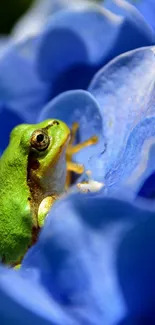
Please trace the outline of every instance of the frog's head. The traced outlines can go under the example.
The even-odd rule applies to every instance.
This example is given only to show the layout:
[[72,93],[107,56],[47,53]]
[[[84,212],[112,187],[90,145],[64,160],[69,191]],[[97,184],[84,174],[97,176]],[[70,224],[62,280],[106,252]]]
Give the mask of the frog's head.
[[32,183],[36,185],[36,183],[44,187],[45,192],[49,193],[52,191],[60,192],[59,188],[64,186],[66,171],[65,157],[66,149],[68,143],[70,138],[70,130],[66,124],[62,121],[53,119],[49,119],[37,124],[30,125],[26,124],[20,125],[15,128],[12,132],[11,137],[11,141],[17,141],[17,136],[19,143],[19,149],[28,160],[28,178],[30,178]]
[[49,119],[44,121],[37,124],[21,124],[14,128],[11,134],[10,138],[11,142],[16,142],[20,148],[20,150],[24,150],[25,154],[26,155],[32,152],[37,158],[42,160],[43,165],[48,163],[54,162],[61,151],[67,144],[69,140],[70,136],[70,130],[66,124],[62,121],[53,119]]

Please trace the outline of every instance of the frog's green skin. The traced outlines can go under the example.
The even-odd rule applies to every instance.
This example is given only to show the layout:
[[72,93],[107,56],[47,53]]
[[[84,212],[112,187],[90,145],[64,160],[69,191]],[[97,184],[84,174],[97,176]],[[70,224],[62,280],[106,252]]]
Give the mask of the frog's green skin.
[[[61,121],[56,121],[51,119],[34,125],[23,124],[14,128],[10,137],[10,142],[7,148],[4,152],[0,160],[0,255],[2,262],[10,264],[16,264],[24,254],[35,239],[33,235],[39,230],[38,220],[38,209],[41,202],[45,197],[50,196],[56,197],[64,190],[66,175],[66,162],[65,155],[66,148],[70,135],[70,131],[66,124]],[[45,131],[50,139],[49,146],[42,152],[32,146],[32,135],[37,129]]]

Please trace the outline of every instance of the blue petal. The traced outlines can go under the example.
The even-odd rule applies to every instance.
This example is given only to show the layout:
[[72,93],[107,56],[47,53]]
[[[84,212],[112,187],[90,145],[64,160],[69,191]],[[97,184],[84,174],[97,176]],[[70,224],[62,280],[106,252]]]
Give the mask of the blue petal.
[[23,271],[27,269],[38,269],[41,275],[39,280],[56,299],[81,320],[80,324],[103,324],[108,325],[117,324],[117,322],[129,314],[138,315],[143,312],[144,316],[148,309],[154,315],[154,295],[155,283],[154,279],[155,257],[154,251],[155,237],[154,238],[155,227],[154,210],[139,202],[136,206],[127,202],[111,199],[103,199],[101,195],[97,197],[81,195],[72,195],[56,203],[53,208],[46,221],[38,243],[26,256],[23,266]]
[[94,96],[98,102],[104,125],[104,132],[107,149],[103,156],[106,174],[110,170],[111,170],[113,162],[122,155],[122,153],[127,143],[130,133],[137,124],[148,116],[154,116],[154,96],[155,90],[154,86],[155,74],[155,62],[154,47],[148,47],[129,52],[120,56],[111,62],[98,72],[90,84],[89,90]]
[[79,142],[85,141],[90,137],[95,135],[99,137],[99,143],[96,145],[90,146],[80,151],[74,158],[79,162],[84,164],[86,168],[90,169],[89,160],[92,155],[96,161],[96,165],[94,166],[91,165],[91,169],[95,171],[98,162],[99,153],[103,151],[105,147],[104,142],[102,125],[103,125],[102,119],[100,114],[98,105],[95,99],[91,94],[86,91],[80,90],[75,90],[66,92],[58,96],[46,105],[39,116],[38,121],[39,122],[48,118],[55,118],[60,119],[67,123],[70,128],[73,122],[78,122],[80,127],[79,130]]
[[45,288],[30,278],[23,277],[23,275],[16,271],[6,270],[2,267],[0,270],[0,313],[1,325],[6,325],[14,323],[17,325],[37,324],[38,325],[59,325],[70,324],[77,325],[77,322],[70,317],[66,314],[65,310],[54,301],[52,297]]
[[[138,16],[139,20],[137,23],[138,24],[143,21],[143,25],[144,23],[144,18],[147,25],[152,25],[153,22],[151,20],[152,20],[155,6],[154,0],[147,0],[149,1],[141,0],[137,0],[139,1],[133,0],[104,0],[102,4],[104,7],[112,11],[113,13],[124,16],[131,15],[131,18],[135,19],[136,16]],[[150,15],[150,19],[149,18]]]
[[25,122],[24,119],[23,119],[15,112],[11,110],[8,110],[4,105],[3,107],[3,103],[0,103],[0,120],[1,124],[0,131],[0,156],[4,150],[7,146],[9,142],[9,140],[10,134],[13,128],[17,125]]
[[64,0],[36,0],[32,5],[26,14],[20,18],[13,29],[12,34],[11,36],[16,40],[21,40],[33,35],[33,36],[40,32],[48,18],[48,17],[56,12],[65,8],[75,6],[75,2],[76,3],[78,7],[80,5],[80,1],[72,0],[68,1]]
[[138,152],[137,166],[136,167],[128,178],[125,184],[130,187],[128,188],[134,192],[134,197],[137,195],[147,198],[154,199],[155,185],[154,179],[155,165],[155,137],[150,137],[146,134],[146,141],[145,139],[144,144],[142,147]]
[[133,4],[141,13],[149,24],[155,29],[155,1],[153,0],[141,0],[137,1],[133,0],[126,0],[129,2]]
[[146,180],[140,189],[138,193],[139,196],[142,197],[149,199],[153,199],[154,201],[155,197],[155,172],[153,172]]
[[2,102],[4,106],[11,110],[16,114],[22,119],[25,119],[25,122],[31,123],[35,122],[38,114],[44,103],[47,101],[49,93],[49,85],[46,84],[39,80],[34,68],[35,54],[35,50],[37,39],[30,39],[25,42],[8,46],[6,50],[0,58],[0,97]]
[[51,17],[41,36],[37,62],[38,71],[42,79],[50,81],[52,85],[51,88],[52,96],[66,90],[81,88],[85,90],[94,73],[108,61],[119,54],[132,49],[152,44],[154,40],[154,35],[137,11],[132,19],[132,14],[125,17],[121,17],[113,14],[105,9],[97,5],[90,6],[86,5],[84,9],[63,11]]
[[[122,149],[122,153],[114,163],[111,167],[111,169],[105,177],[105,181],[107,186],[116,188],[121,186],[123,182],[128,185],[133,183],[133,179],[135,177],[136,169],[146,167],[142,165],[147,158],[146,155],[146,149],[144,146],[148,140],[155,136],[155,127],[154,129],[155,121],[155,117],[151,117],[145,119],[134,128],[129,137],[126,146]],[[141,173],[145,172],[142,169]]]

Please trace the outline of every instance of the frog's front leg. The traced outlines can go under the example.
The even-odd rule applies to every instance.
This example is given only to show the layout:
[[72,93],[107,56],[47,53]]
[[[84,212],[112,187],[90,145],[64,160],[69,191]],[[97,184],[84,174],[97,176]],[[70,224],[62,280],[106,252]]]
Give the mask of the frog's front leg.
[[72,156],[80,151],[86,147],[89,146],[96,144],[98,142],[98,138],[97,136],[93,136],[91,137],[87,140],[82,142],[75,145],[74,144],[76,138],[77,132],[79,128],[79,124],[75,122],[75,123],[72,124],[71,133],[71,138],[66,152],[67,170],[66,184],[66,188],[68,188],[71,183],[71,172],[73,172],[77,174],[82,174],[84,171],[84,166],[83,164],[79,164],[72,161]]

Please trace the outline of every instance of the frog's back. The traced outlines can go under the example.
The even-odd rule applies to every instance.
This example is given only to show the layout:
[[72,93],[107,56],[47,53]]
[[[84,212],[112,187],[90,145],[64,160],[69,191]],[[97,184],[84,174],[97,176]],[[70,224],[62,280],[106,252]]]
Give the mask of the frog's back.
[[8,263],[17,261],[24,253],[28,247],[30,243],[31,239],[32,225],[32,221],[30,209],[30,194],[29,189],[27,185],[27,159],[22,150],[19,144],[19,140],[15,137],[10,143],[0,160],[0,256],[4,262]]

